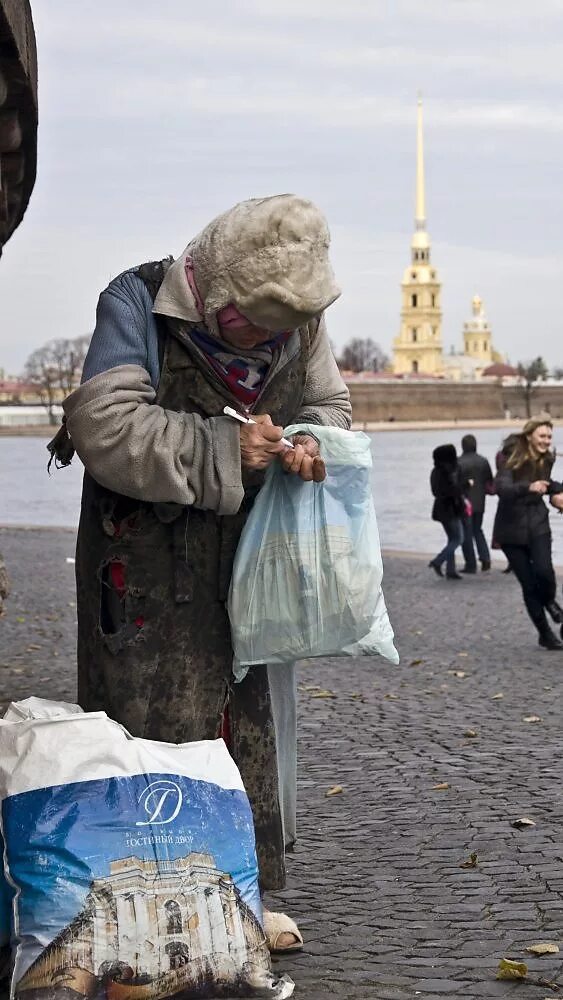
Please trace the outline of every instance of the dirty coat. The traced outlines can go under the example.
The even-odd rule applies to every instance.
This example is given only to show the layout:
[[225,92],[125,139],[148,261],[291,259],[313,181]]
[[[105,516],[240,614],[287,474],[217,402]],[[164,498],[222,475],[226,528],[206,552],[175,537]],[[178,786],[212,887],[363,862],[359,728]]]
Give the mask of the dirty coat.
[[[86,710],[104,709],[137,736],[177,742],[218,737],[225,706],[229,708],[231,751],[239,766],[253,808],[262,888],[276,889],[284,885],[284,848],[276,739],[267,670],[254,667],[241,685],[233,685],[231,636],[225,604],[237,542],[262,477],[241,471],[238,426],[222,415],[223,406],[234,401],[189,337],[190,322],[161,314],[159,332],[162,361],[156,391],[147,370],[138,364],[119,364],[88,379],[64,404],[68,430],[86,469],[77,552],[79,701]],[[283,425],[297,420],[350,426],[349,398],[330,353],[324,323],[317,317],[296,331],[275,358],[254,412],[269,412],[274,422]],[[122,585],[116,592],[111,563],[124,567]],[[129,322],[141,313],[131,308]]]

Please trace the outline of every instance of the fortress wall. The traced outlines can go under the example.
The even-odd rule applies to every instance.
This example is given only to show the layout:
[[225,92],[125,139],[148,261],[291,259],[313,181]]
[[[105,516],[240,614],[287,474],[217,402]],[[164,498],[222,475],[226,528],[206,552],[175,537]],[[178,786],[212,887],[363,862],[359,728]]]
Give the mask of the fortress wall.
[[501,419],[505,416],[500,386],[475,383],[468,384],[449,382],[388,382],[379,381],[370,383],[348,382],[353,410],[353,419],[360,422],[395,421],[482,419]]
[[[563,419],[563,385],[552,386],[541,384],[533,388],[531,398],[531,413],[536,414],[540,412],[549,412],[554,419]],[[505,386],[502,391],[504,406],[510,413],[511,417],[526,419],[527,415],[525,396],[522,388],[517,386]]]
[[[505,416],[525,420],[527,416],[526,401],[523,388],[519,386],[502,386],[496,383],[424,382],[413,381],[377,382],[349,382],[354,422],[367,423],[383,421],[482,420],[502,420]],[[531,404],[532,414],[547,410],[555,419],[563,419],[563,385],[552,386],[541,385],[533,389]]]

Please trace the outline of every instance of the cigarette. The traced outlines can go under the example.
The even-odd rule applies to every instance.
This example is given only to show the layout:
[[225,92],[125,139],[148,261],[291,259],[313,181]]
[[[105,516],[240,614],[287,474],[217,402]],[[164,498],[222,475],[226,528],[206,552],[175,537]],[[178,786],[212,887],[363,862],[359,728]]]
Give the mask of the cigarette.
[[[243,424],[256,424],[257,422],[250,418],[245,416],[229,406],[224,406],[223,413],[233,419],[234,419]],[[286,438],[282,436],[281,443],[290,448],[294,448],[293,443]]]

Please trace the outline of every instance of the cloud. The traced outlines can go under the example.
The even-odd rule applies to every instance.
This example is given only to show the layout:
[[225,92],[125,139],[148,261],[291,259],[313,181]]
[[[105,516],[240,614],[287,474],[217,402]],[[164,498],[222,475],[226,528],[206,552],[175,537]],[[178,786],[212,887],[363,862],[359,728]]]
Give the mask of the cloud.
[[[317,20],[337,22],[355,20],[366,22],[390,23],[394,21],[403,23],[406,31],[409,23],[430,23],[444,25],[459,23],[472,24],[477,28],[498,23],[509,23],[516,28],[529,24],[537,26],[538,12],[527,0],[511,0],[510,6],[500,2],[492,3],[488,0],[423,0],[392,0],[389,4],[381,0],[348,0],[347,4],[338,0],[270,0],[266,3],[261,0],[242,0],[244,10],[263,19],[269,18],[279,20],[290,18],[302,21]],[[541,21],[553,20],[562,23],[562,13],[560,0],[541,0]]]
[[[240,77],[232,76],[222,78],[197,76],[185,81],[180,97],[174,81],[142,79],[116,87],[114,110],[117,116],[125,110],[134,117],[167,104],[175,98],[178,116],[189,110],[204,115],[249,117],[276,116],[296,124],[310,121],[316,125],[336,129],[371,129],[397,126],[413,129],[414,103],[383,96],[357,92],[349,86],[342,90],[337,86],[316,91],[303,89],[292,82],[283,87],[266,82],[260,90],[251,92]],[[562,133],[563,129],[563,112],[558,106],[539,102],[474,100],[467,98],[456,100],[428,100],[426,107],[426,122],[434,130],[523,131]]]

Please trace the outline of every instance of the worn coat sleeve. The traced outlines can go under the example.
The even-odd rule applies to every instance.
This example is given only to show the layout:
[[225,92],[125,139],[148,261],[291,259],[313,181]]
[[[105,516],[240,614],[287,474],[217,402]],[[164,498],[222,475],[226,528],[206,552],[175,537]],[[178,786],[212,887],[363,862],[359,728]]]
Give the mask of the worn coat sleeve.
[[94,376],[68,397],[64,403],[67,427],[76,451],[90,474],[103,486],[128,496],[148,502],[172,502],[213,510],[221,514],[233,514],[238,510],[244,494],[241,478],[239,426],[227,417],[202,418],[198,415],[171,411],[154,404],[155,394],[148,372],[141,366],[124,364]]
[[295,422],[338,426],[348,430],[351,425],[351,408],[349,392],[341,376],[330,347],[324,317],[314,326],[310,324],[311,346],[309,366],[302,405]]

